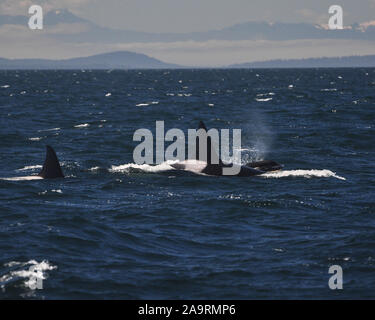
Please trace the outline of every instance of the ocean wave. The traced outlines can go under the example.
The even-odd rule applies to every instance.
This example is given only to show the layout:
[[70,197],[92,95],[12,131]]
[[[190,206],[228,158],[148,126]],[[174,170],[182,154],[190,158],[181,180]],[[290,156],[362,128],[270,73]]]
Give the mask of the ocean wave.
[[259,102],[265,102],[270,101],[274,98],[256,98],[255,100]]
[[259,97],[266,96],[272,96],[276,94],[274,92],[270,92],[268,93],[260,93],[255,96]]
[[22,168],[15,170],[18,171],[24,171],[37,169],[41,169],[42,167],[42,165],[34,165],[30,166],[26,166]]
[[46,271],[57,269],[57,266],[50,264],[48,260],[44,260],[38,263],[36,260],[31,260],[27,262],[10,261],[10,262],[4,264],[5,267],[10,268],[19,269],[17,270],[12,270],[8,273],[0,277],[0,287],[4,289],[8,283],[15,280],[22,279],[25,286],[29,288],[37,287],[36,286],[38,282],[46,280],[48,275],[47,275]]
[[340,180],[346,180],[346,178],[338,175],[330,170],[326,169],[318,170],[320,169],[316,169],[306,170],[298,169],[296,170],[283,170],[275,172],[271,172],[260,175],[263,177],[270,178],[298,177],[311,178],[315,177],[322,178],[324,178],[333,177]]
[[32,137],[27,140],[34,141],[39,141],[43,139],[44,138],[46,137]]
[[38,132],[53,131],[57,131],[61,129],[62,128],[55,127],[57,128],[46,129],[38,130]]
[[114,172],[127,173],[135,171],[148,172],[152,173],[168,171],[172,170],[176,170],[170,165],[175,163],[178,161],[167,161],[157,165],[142,164],[142,165],[132,163],[116,166],[112,166],[109,170],[110,172]]
[[88,123],[85,123],[83,124],[76,125],[73,127],[78,128],[82,128],[90,126]]
[[32,176],[28,176],[14,177],[1,177],[0,180],[11,181],[27,181],[36,180],[40,180],[44,179],[40,176],[36,175]]
[[138,107],[148,106],[152,104],[153,105],[159,104],[159,101],[153,101],[146,103],[140,103],[135,105]]
[[95,167],[93,167],[87,170],[91,171],[97,171],[101,169],[101,167],[97,166]]

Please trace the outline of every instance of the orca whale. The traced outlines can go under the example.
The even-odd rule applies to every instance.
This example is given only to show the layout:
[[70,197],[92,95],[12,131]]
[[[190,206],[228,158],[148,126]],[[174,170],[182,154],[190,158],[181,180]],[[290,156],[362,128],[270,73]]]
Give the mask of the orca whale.
[[44,163],[41,172],[37,175],[45,179],[64,178],[64,174],[63,173],[58,159],[56,154],[54,150],[51,146],[47,145],[46,148],[46,155]]
[[[249,163],[245,165],[238,165],[229,163],[225,163],[219,158],[217,154],[213,155],[218,159],[217,163],[213,163],[213,157],[211,149],[212,141],[210,136],[208,134],[207,139],[207,161],[203,163],[200,159],[199,154],[199,136],[197,136],[196,141],[196,155],[195,159],[191,159],[186,161],[179,162],[171,165],[174,169],[191,171],[208,175],[217,176],[223,176],[223,168],[230,168],[234,166],[238,166],[236,176],[244,177],[260,175],[266,172],[279,170],[283,167],[276,162],[267,160]],[[207,133],[207,129],[204,123],[201,120],[197,129],[203,129]]]
[[42,169],[38,175],[25,176],[19,177],[4,178],[0,178],[2,180],[16,181],[33,180],[47,179],[64,178],[64,174],[63,173],[59,162],[55,152],[52,147],[47,145],[46,148],[46,155],[44,163]]

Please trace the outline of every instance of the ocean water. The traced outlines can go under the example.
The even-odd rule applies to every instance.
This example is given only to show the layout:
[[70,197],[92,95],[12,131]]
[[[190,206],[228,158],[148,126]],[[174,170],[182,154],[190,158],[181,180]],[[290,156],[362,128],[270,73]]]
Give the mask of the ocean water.
[[[0,252],[0,298],[51,299],[223,299],[280,299],[284,298],[323,299],[375,298],[375,169],[375,69],[292,69],[288,70],[244,70],[76,71],[0,71]],[[242,129],[242,161],[269,159],[284,164],[284,170],[255,177],[212,177],[173,171],[167,162],[157,166],[135,165],[133,159],[133,132],[141,127],[155,131],[155,120],[165,120],[165,130],[196,128],[200,119],[213,128]],[[6,180],[2,178],[36,175],[44,161],[46,143],[55,147],[67,179],[47,180]],[[343,269],[343,290],[330,290],[328,268],[337,264]],[[31,289],[37,283],[42,284],[42,289]]]

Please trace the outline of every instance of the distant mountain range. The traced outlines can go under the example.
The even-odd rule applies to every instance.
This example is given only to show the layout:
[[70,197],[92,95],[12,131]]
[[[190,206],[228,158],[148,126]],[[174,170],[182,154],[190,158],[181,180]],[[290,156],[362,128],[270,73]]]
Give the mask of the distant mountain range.
[[307,59],[291,59],[283,60],[281,59],[265,61],[261,61],[245,63],[231,65],[227,68],[327,68],[332,67],[336,68],[345,67],[375,67],[375,55],[367,55],[365,56],[358,56],[336,57],[309,58]]
[[[63,43],[73,46],[82,43],[87,43],[98,48],[113,48],[119,44],[136,43],[160,43],[192,41],[199,42],[214,40],[224,40],[229,41],[252,40],[282,41],[307,39],[313,41],[317,39],[327,39],[366,40],[366,44],[375,45],[375,20],[364,23],[346,26],[344,30],[329,30],[323,26],[301,23],[284,23],[248,22],[217,30],[187,33],[155,33],[113,29],[100,26],[90,21],[77,16],[67,10],[55,10],[47,12],[44,16],[44,30],[37,31],[36,35],[41,35],[54,43]],[[164,62],[143,54],[126,51],[114,52],[70,59],[58,60],[36,59],[10,59],[0,58],[0,69],[128,69],[183,68],[184,66]],[[367,56],[352,56],[348,57],[320,58],[263,61],[244,63],[227,66],[229,68],[250,68],[317,67],[375,67],[375,55]],[[27,24],[30,16],[18,16],[0,15],[0,28],[6,25],[17,26],[16,28],[11,27],[10,30],[16,30],[23,32],[29,32]],[[4,34],[10,29],[5,28]],[[0,56],[2,51],[0,46]]]
[[[35,59],[8,59],[0,58],[0,69],[4,70],[8,69],[12,70],[17,69],[165,69],[188,68],[184,66],[166,63],[143,54],[125,51],[114,52],[95,55],[87,57],[83,57],[61,60]],[[313,58],[305,59],[275,60],[263,61],[245,63],[230,65],[222,68],[306,68],[329,67],[375,67],[375,55],[368,55],[366,56],[332,57]]]
[[[350,39],[375,41],[375,21],[347,26],[342,30],[330,30],[322,26],[303,23],[279,23],[257,22],[248,22],[221,29],[201,32],[183,33],[154,33],[113,29],[99,26],[88,20],[78,17],[66,9],[49,11],[44,17],[44,21],[45,29],[60,24],[77,24],[77,32],[69,33],[52,33],[47,36],[71,42],[111,43],[150,42],[201,41],[216,40],[287,40],[310,39]],[[22,25],[27,26],[28,16],[16,16],[0,15],[0,26],[5,24]],[[82,26],[78,31],[78,25]]]
[[178,68],[178,65],[166,63],[143,54],[125,51],[117,51],[119,52],[114,52],[95,55],[87,57],[83,57],[61,60],[35,59],[8,59],[0,58],[0,69],[157,69]]

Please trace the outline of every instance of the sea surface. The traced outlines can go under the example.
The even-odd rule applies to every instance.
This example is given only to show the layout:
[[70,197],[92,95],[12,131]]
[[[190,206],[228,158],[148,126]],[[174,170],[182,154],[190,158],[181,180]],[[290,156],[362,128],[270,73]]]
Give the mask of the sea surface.
[[[375,299],[375,69],[354,69],[192,70],[89,71],[0,71],[0,299],[315,299]],[[155,166],[134,164],[133,150],[140,143],[133,141],[133,133],[142,127],[154,132],[157,119],[165,121],[165,128],[195,129],[201,119],[210,128],[242,129],[242,161],[268,159],[285,165],[282,171],[255,177],[212,177],[173,170],[167,162]],[[5,179],[38,174],[44,162],[46,144],[54,146],[67,178],[52,180]],[[331,290],[328,283],[331,276],[328,272],[331,265],[339,265],[343,271],[343,290]]]

